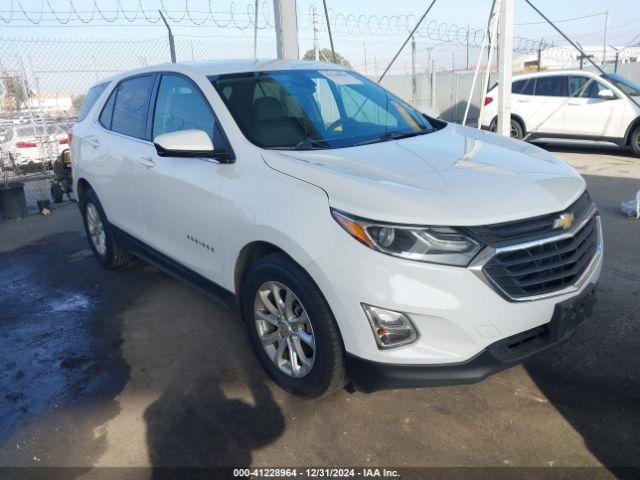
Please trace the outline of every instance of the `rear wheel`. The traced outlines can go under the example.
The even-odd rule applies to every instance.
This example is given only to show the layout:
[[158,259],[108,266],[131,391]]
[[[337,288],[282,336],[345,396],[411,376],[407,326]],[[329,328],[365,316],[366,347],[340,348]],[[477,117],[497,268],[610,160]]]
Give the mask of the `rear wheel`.
[[631,136],[630,140],[631,148],[635,155],[640,156],[640,126],[638,126],[634,131]]
[[134,257],[127,251],[119,246],[115,238],[113,230],[107,219],[103,209],[94,191],[89,189],[83,196],[79,206],[83,217],[85,229],[90,246],[94,254],[100,263],[107,268],[115,268],[127,265]]
[[247,330],[256,354],[270,377],[281,387],[291,393],[304,397],[315,398],[327,395],[346,385],[347,377],[342,340],[334,317],[322,293],[304,270],[283,254],[272,254],[261,259],[252,266],[245,278],[242,291],[242,311]]
[[[524,137],[524,129],[518,120],[512,118],[510,128],[510,136],[517,139],[522,140]],[[497,132],[497,119],[495,119],[491,122],[490,129],[491,132]]]

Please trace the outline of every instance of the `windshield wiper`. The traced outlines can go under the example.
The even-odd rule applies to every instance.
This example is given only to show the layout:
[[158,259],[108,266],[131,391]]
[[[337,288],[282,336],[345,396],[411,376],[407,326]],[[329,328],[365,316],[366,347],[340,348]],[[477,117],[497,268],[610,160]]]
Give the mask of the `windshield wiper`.
[[423,129],[418,131],[406,132],[392,131],[384,133],[384,134],[378,137],[360,142],[353,145],[354,146],[358,146],[376,143],[386,141],[397,140],[407,138],[424,134],[432,133],[435,129]]
[[292,147],[293,150],[307,150],[322,149],[326,149],[330,148],[327,142],[323,140],[306,139],[299,142]]

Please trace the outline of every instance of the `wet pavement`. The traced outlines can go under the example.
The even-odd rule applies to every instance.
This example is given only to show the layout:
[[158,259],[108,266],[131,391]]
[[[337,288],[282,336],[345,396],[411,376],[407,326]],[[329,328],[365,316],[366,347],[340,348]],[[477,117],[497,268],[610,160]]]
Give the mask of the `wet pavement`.
[[471,386],[381,392],[371,395],[343,391],[319,401],[306,401],[286,395],[266,378],[254,357],[242,327],[228,308],[139,261],[124,269],[107,271],[91,257],[74,204],[59,208],[49,217],[34,216],[19,222],[0,222],[0,466],[78,466],[65,477],[91,478],[94,466],[302,466],[306,465],[413,466],[603,466],[609,467],[640,465],[640,256],[637,251],[640,225],[617,214],[618,202],[632,198],[640,184],[640,161],[622,154],[558,149],[559,153],[581,168],[603,217],[606,246],[605,267],[593,316],[569,342],[540,357]]

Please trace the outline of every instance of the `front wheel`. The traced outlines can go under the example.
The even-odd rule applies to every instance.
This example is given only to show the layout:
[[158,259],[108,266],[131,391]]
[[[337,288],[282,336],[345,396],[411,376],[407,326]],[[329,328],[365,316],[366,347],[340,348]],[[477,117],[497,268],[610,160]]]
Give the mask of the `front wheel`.
[[272,254],[261,259],[252,266],[245,278],[242,291],[242,311],[247,330],[257,356],[270,377],[281,387],[291,393],[304,397],[315,398],[327,395],[347,384],[347,375],[342,342],[336,321],[324,296],[306,272],[283,254]]

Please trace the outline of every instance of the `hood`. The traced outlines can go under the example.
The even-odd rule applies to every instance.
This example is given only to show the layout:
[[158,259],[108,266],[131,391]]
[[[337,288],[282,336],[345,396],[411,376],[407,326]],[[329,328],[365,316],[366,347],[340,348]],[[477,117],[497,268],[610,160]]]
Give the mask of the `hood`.
[[433,133],[405,139],[342,149],[302,151],[263,150],[263,159],[271,168],[322,188],[327,192],[331,207],[365,218],[396,223],[465,226],[496,223],[536,216],[561,210],[571,204],[585,190],[585,183],[578,173],[555,156],[533,145],[460,125],[448,124],[445,128]]

